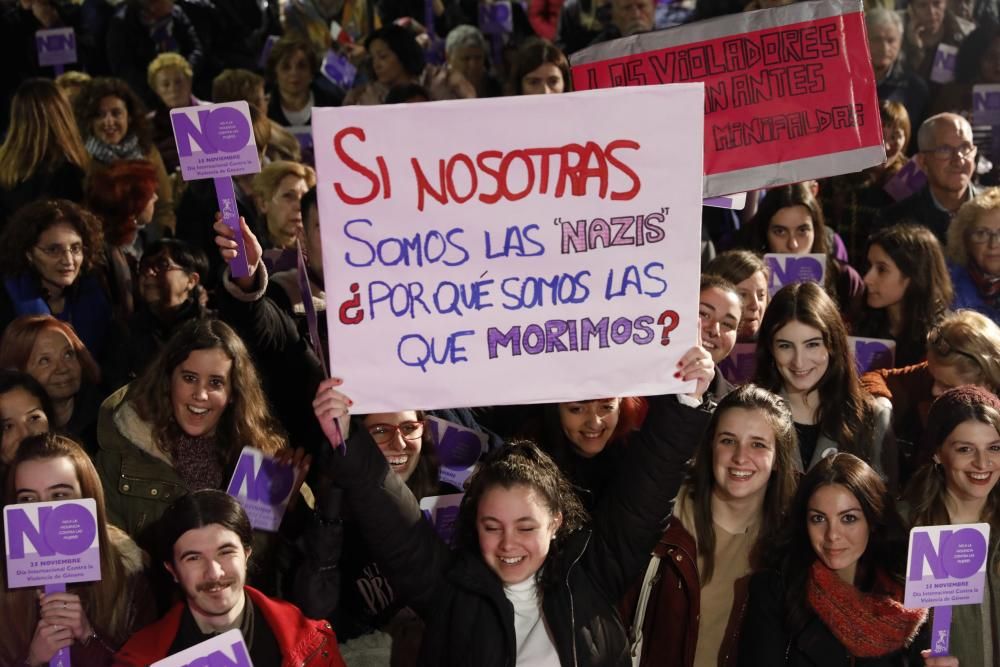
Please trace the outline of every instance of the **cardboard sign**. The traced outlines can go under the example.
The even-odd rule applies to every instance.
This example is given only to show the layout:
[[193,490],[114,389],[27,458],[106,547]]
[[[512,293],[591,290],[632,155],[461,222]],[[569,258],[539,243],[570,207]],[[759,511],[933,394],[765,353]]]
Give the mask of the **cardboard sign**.
[[813,254],[796,254],[768,253],[764,255],[764,260],[768,268],[769,283],[768,288],[771,297],[784,286],[793,283],[809,281],[818,282],[821,286],[824,282],[827,262],[827,256],[821,253]]
[[493,0],[479,3],[479,28],[484,35],[496,35],[509,34],[513,32],[513,15],[511,2],[507,0]]
[[352,87],[356,78],[357,70],[351,63],[348,58],[330,49],[324,59],[321,67],[321,71],[328,80],[346,90]]
[[756,343],[750,342],[748,343],[737,343],[728,357],[721,361],[718,365],[719,370],[727,381],[735,385],[740,385],[752,381],[755,373],[756,363]]
[[871,338],[848,336],[849,346],[853,353],[856,367],[859,375],[874,370],[893,368],[896,342],[888,339]]
[[933,607],[980,603],[983,599],[984,588],[986,584],[986,568],[990,529],[989,523],[914,527],[910,532],[905,586],[904,607]]
[[461,503],[464,494],[449,494],[438,496],[431,496],[423,498],[420,503],[420,507],[425,517],[433,526],[439,537],[450,546],[454,546],[455,530]]
[[77,47],[75,33],[73,28],[59,28],[40,30],[35,33],[35,40],[39,66],[55,66],[58,72],[62,73],[63,65],[77,63]]
[[246,511],[253,528],[276,533],[291,497],[295,479],[295,470],[293,466],[280,464],[274,459],[251,447],[244,447],[237,462],[233,475],[227,489],[228,495],[236,498]]
[[993,126],[1000,125],[1000,84],[978,84],[973,86],[973,117],[972,121],[974,125],[986,125]]
[[231,177],[260,172],[260,162],[252,126],[248,103],[243,101],[229,103],[201,105],[170,110],[170,117],[182,173],[184,181],[212,178],[214,182],[219,207],[224,223],[233,230],[238,247],[238,256],[230,262],[232,276],[238,278],[250,275],[239,219],[236,197]]
[[868,50],[861,0],[822,0],[730,15],[594,45],[571,56],[574,90],[696,81],[704,81],[706,88],[704,112],[705,171],[704,196],[712,197],[859,171],[885,161],[876,85]]
[[958,47],[942,43],[940,43],[935,53],[930,78],[931,82],[946,84],[954,81],[957,59]]
[[736,210],[741,210],[745,208],[747,196],[746,192],[724,196],[707,198],[703,200],[703,206]]
[[253,667],[243,635],[239,629],[233,629],[204,641],[185,650],[152,664],[151,667]]
[[[589,92],[406,105],[317,109],[314,117],[332,374],[341,377],[358,413],[534,402],[549,402],[688,391],[689,384],[673,378],[676,362],[695,341],[700,250],[700,204],[703,88],[700,83]],[[516,134],[491,130],[514,123]]]
[[886,182],[883,189],[897,202],[906,199],[920,190],[927,184],[927,175],[921,170],[914,156],[895,175]]
[[459,489],[463,488],[466,481],[473,471],[480,458],[488,450],[488,437],[482,433],[434,416],[426,416],[427,424],[440,461],[439,479]]
[[7,579],[9,588],[40,587],[48,585],[96,581],[101,579],[96,502],[92,499],[73,500],[9,505],[4,508]]

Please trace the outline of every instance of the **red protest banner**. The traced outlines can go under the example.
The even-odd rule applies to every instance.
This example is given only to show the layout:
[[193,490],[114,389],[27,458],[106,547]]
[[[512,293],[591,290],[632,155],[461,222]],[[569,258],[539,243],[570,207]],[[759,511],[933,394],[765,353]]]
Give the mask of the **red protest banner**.
[[722,17],[657,32],[642,34],[592,46],[571,56],[573,82],[575,90],[696,81],[705,82],[705,197],[709,197],[857,171],[885,161],[875,79],[871,63],[860,0],[822,0]]

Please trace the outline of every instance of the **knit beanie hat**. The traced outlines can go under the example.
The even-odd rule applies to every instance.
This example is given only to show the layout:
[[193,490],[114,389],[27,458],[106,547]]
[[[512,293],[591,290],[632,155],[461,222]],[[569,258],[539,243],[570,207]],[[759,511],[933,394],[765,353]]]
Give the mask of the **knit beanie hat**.
[[974,385],[965,385],[948,390],[935,400],[930,409],[925,434],[927,443],[932,449],[936,449],[953,430],[964,421],[975,418],[975,407],[979,405],[989,406],[1000,415],[1000,398],[987,389]]

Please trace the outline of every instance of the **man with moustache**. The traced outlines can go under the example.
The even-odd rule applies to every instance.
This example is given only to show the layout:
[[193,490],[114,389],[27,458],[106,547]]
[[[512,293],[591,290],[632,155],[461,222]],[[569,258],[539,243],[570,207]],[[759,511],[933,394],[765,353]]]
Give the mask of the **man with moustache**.
[[306,619],[298,608],[287,602],[271,599],[245,584],[247,567],[251,554],[252,529],[245,511],[231,496],[216,490],[201,490],[183,497],[166,510],[159,523],[159,558],[179,586],[184,600],[176,604],[164,617],[136,633],[117,654],[114,661],[115,667],[144,667],[232,629],[241,630],[253,665],[263,666],[344,667],[330,623]]

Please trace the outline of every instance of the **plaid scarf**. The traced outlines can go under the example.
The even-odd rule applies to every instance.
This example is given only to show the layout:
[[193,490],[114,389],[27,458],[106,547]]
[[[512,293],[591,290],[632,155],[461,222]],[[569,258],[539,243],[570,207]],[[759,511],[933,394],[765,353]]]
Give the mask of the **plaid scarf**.
[[902,598],[903,588],[880,570],[877,575],[873,592],[866,593],[847,583],[817,559],[811,568],[807,588],[807,601],[822,621],[852,656],[864,658],[885,656],[909,645],[927,616],[926,609],[907,609],[897,601]]

